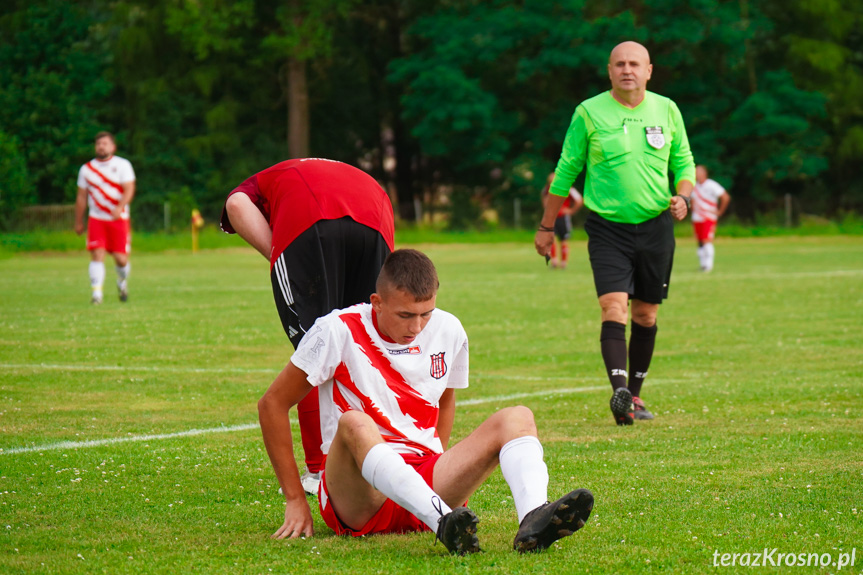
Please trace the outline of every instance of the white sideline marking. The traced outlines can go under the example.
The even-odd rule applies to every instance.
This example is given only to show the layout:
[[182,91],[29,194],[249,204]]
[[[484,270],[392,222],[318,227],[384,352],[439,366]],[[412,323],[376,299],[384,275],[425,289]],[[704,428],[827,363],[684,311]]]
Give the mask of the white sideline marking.
[[64,449],[76,449],[94,447],[120,443],[168,439],[214,433],[228,432],[255,429],[259,428],[259,423],[252,423],[204,429],[193,429],[174,433],[142,435],[75,442],[76,441],[63,441],[40,446],[0,449],[0,454],[11,454]]
[[[77,449],[95,447],[120,443],[148,441],[202,435],[206,434],[250,430],[259,428],[259,423],[250,423],[230,426],[226,426],[204,429],[197,429],[165,434],[153,434],[84,441],[65,441],[29,447],[0,448],[0,455],[36,452],[64,449]],[[610,387],[606,384],[595,386],[544,390],[540,391],[519,393],[481,398],[475,398],[458,401],[456,405],[475,405],[527,398],[606,390]],[[681,380],[664,379],[660,381],[651,381],[652,386]]]
[[181,373],[277,373],[281,370],[275,369],[224,368],[195,368],[138,366],[134,365],[122,366],[114,366],[106,365],[102,366],[80,365],[47,364],[43,363],[29,364],[20,364],[0,363],[0,369],[32,369],[72,371],[135,371]]

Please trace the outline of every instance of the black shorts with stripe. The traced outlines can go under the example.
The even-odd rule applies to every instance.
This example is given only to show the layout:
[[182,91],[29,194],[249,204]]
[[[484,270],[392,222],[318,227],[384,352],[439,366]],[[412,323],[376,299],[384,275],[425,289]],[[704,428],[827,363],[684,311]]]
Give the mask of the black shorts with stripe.
[[571,237],[572,225],[571,217],[568,213],[564,215],[556,218],[554,226],[554,232],[557,238],[561,241],[567,240]]
[[667,298],[672,268],[675,245],[673,230],[673,218],[667,209],[658,216],[640,224],[626,224],[609,221],[591,211],[584,225],[589,238],[588,249],[597,296],[615,292],[628,293],[631,298],[657,304]]
[[294,347],[298,346],[302,337],[318,318],[334,310],[369,301],[369,297],[374,291],[378,274],[390,249],[380,232],[346,217],[335,220],[321,220],[302,233],[277,258],[270,274],[276,306],[284,329]]

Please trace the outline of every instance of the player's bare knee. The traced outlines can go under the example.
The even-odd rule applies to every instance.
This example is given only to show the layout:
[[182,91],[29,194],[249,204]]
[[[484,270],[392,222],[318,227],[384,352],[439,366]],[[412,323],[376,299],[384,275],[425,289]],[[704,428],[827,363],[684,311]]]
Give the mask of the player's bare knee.
[[643,327],[649,328],[656,324],[656,321],[658,313],[658,306],[641,304],[642,305],[633,305],[632,314],[632,321]]
[[377,429],[376,425],[370,416],[362,412],[355,410],[349,410],[341,415],[338,422],[337,434],[341,434],[350,437],[355,437],[366,434],[373,429],[377,434]]
[[599,303],[601,310],[603,321],[614,321],[620,323],[626,323],[628,314],[627,304],[626,300],[621,300],[614,298],[607,298],[603,296],[599,298]]
[[510,439],[527,435],[537,436],[537,430],[533,413],[530,409],[524,406],[514,406],[499,411],[501,423],[503,427],[501,437],[507,437]]

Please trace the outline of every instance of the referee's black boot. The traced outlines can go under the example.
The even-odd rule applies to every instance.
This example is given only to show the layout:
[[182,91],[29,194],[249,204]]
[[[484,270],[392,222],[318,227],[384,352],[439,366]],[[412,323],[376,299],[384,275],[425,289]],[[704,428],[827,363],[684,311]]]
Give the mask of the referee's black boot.
[[625,425],[633,425],[633,414],[634,410],[632,393],[625,387],[621,387],[615,390],[610,402],[610,407],[616,423],[620,426]]

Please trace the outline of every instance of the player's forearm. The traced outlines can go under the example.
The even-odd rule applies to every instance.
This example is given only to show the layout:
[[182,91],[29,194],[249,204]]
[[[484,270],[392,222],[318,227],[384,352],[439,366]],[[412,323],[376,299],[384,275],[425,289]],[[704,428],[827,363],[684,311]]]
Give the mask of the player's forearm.
[[684,179],[679,181],[676,186],[676,191],[677,195],[689,197],[693,190],[694,186],[692,182],[688,180]]
[[289,415],[289,410],[285,410],[265,395],[258,403],[259,419],[266,450],[286,500],[299,499],[305,499],[303,487],[300,481],[299,472],[293,453],[292,433]]
[[265,257],[269,260],[272,242],[272,231],[265,217],[246,194],[236,193],[229,197],[226,203],[226,209],[231,225],[238,234]]
[[86,192],[82,194],[80,191],[76,198],[75,211],[75,225],[83,225],[83,220],[84,214],[86,210],[87,204]]
[[561,208],[566,201],[566,197],[549,194],[540,224],[543,228],[553,228],[558,214]]
[[726,193],[721,196],[718,208],[717,218],[721,217],[726,211],[730,202],[730,197],[728,193]]
[[122,184],[123,190],[123,194],[119,202],[118,206],[121,210],[130,204],[135,194],[135,182],[133,181]]

